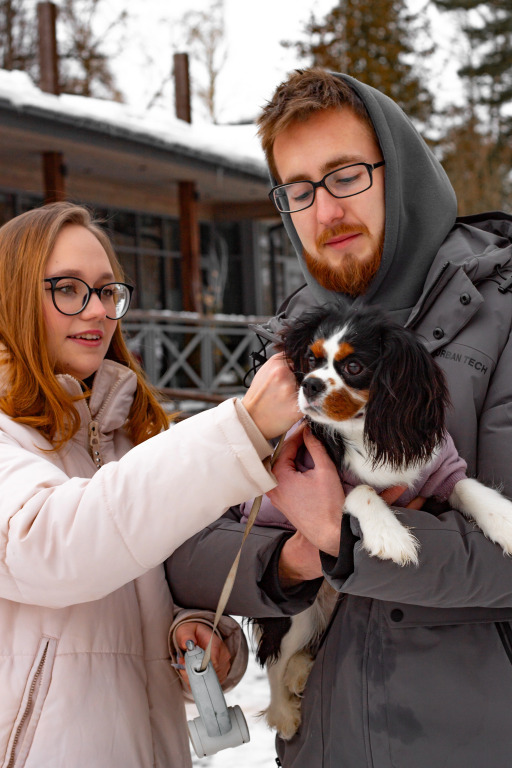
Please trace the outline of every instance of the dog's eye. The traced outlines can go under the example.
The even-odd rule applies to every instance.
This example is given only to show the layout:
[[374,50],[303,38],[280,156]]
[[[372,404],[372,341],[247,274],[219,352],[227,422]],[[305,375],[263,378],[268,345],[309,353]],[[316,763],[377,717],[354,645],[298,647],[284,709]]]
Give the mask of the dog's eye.
[[316,357],[312,351],[309,351],[306,356],[305,360],[308,370],[312,370],[318,366],[323,360],[317,357]]
[[363,365],[356,360],[350,360],[345,364],[344,369],[348,374],[352,375],[356,375],[360,374],[363,370]]

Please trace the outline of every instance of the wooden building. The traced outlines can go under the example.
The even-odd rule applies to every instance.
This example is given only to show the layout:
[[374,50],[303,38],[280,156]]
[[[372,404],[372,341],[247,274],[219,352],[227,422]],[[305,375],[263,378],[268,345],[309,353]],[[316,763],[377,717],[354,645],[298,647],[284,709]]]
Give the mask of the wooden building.
[[42,91],[24,73],[0,71],[0,224],[25,210],[54,199],[67,199],[89,206],[105,220],[129,279],[136,283],[135,308],[262,315],[272,313],[281,299],[303,281],[282,226],[268,199],[268,175],[254,126],[195,125],[169,115],[162,118],[137,113],[122,104]]

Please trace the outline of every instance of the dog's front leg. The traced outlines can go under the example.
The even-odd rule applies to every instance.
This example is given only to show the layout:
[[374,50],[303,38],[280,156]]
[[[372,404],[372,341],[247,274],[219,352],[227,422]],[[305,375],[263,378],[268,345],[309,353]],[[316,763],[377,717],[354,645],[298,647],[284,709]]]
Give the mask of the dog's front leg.
[[399,565],[418,564],[418,556],[419,542],[409,529],[400,523],[393,512],[372,487],[365,485],[358,485],[347,495],[344,511],[356,517],[359,521],[363,536],[362,543],[363,548],[371,555],[386,560],[391,560]]
[[466,478],[457,482],[449,499],[451,506],[461,512],[468,518],[474,521],[488,538],[501,546],[506,554],[512,554],[512,502],[493,489],[485,486],[474,479]]

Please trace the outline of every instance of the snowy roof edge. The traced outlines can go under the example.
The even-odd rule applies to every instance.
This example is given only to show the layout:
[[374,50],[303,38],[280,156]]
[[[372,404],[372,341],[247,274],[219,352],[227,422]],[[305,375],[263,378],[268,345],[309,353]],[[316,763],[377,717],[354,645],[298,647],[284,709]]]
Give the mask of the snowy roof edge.
[[[183,155],[188,158],[222,166],[227,170],[250,175],[264,181],[268,181],[268,171],[261,151],[261,161],[254,153],[254,147],[246,154],[242,151],[238,154],[234,152],[233,141],[238,131],[242,146],[247,143],[247,126],[222,126],[189,124],[170,117],[169,126],[158,125],[153,131],[139,124],[144,117],[139,114],[133,114],[126,105],[78,96],[65,95],[57,96],[40,91],[23,72],[8,72],[0,70],[0,109],[68,126],[73,126],[112,138],[119,138],[148,147]],[[217,149],[215,133],[227,132],[231,134],[227,142],[224,136]],[[95,114],[99,103],[105,110],[116,113],[113,117]],[[20,75],[27,79],[26,87],[13,89],[12,85],[20,85]],[[9,87],[3,88],[8,75],[18,77],[15,83],[8,82]],[[181,135],[176,136],[171,129],[171,125]]]

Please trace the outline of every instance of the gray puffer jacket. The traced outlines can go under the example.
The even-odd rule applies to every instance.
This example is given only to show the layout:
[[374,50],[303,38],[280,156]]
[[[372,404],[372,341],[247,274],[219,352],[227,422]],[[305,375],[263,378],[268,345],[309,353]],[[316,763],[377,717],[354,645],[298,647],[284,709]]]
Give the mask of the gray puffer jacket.
[[[359,547],[357,521],[345,518],[339,560],[323,555],[324,573],[340,594],[338,605],[310,676],[303,700],[303,726],[290,742],[277,741],[278,754],[285,768],[440,768],[509,767],[512,750],[512,625],[512,561],[458,513],[450,510],[438,515],[423,511],[401,510],[403,522],[412,527],[422,546],[419,568],[403,568],[370,557]],[[468,463],[468,474],[500,486],[512,498],[512,291],[512,221],[500,215],[490,219],[460,220],[438,255],[410,323],[422,335],[446,373],[453,403],[447,424],[458,448]],[[277,558],[288,532],[258,527],[249,535],[228,610],[238,615],[277,616],[300,611],[314,595],[318,582],[283,593],[277,579]],[[186,575],[190,562],[201,562],[208,579],[202,590],[204,607],[215,608],[227,568],[234,558],[243,529],[234,510],[180,548],[167,564],[176,599],[185,606],[194,600]],[[311,300],[306,289],[291,299],[279,320],[301,313]],[[466,258],[458,258],[463,243]]]
[[[401,520],[413,528],[422,548],[418,568],[402,567],[367,556],[360,546],[357,527],[352,517],[343,517],[338,559],[322,556],[324,573],[339,593],[339,601],[311,673],[302,702],[303,724],[290,742],[277,741],[278,753],[284,768],[510,768],[512,748],[512,561],[455,510],[403,510]],[[372,120],[385,162],[385,238],[380,268],[364,297],[355,299],[323,289],[307,271],[300,240],[288,213],[282,217],[308,285],[295,294],[261,334],[271,336],[289,318],[298,316],[308,307],[329,302],[378,304],[420,335],[446,373],[452,401],[447,426],[471,476],[500,487],[512,499],[512,218],[501,213],[456,220],[456,198],[443,169],[401,110],[384,95],[346,75],[339,75],[361,96]],[[277,566],[280,550],[290,532],[257,526],[248,536],[228,611],[249,616],[280,616],[302,611],[318,590],[319,579],[283,593],[278,585]],[[200,592],[205,607],[215,609],[227,571],[238,549],[243,531],[239,510],[235,509],[178,549],[167,564],[177,602],[189,606]],[[186,578],[193,563],[200,563],[205,577],[200,589]]]

